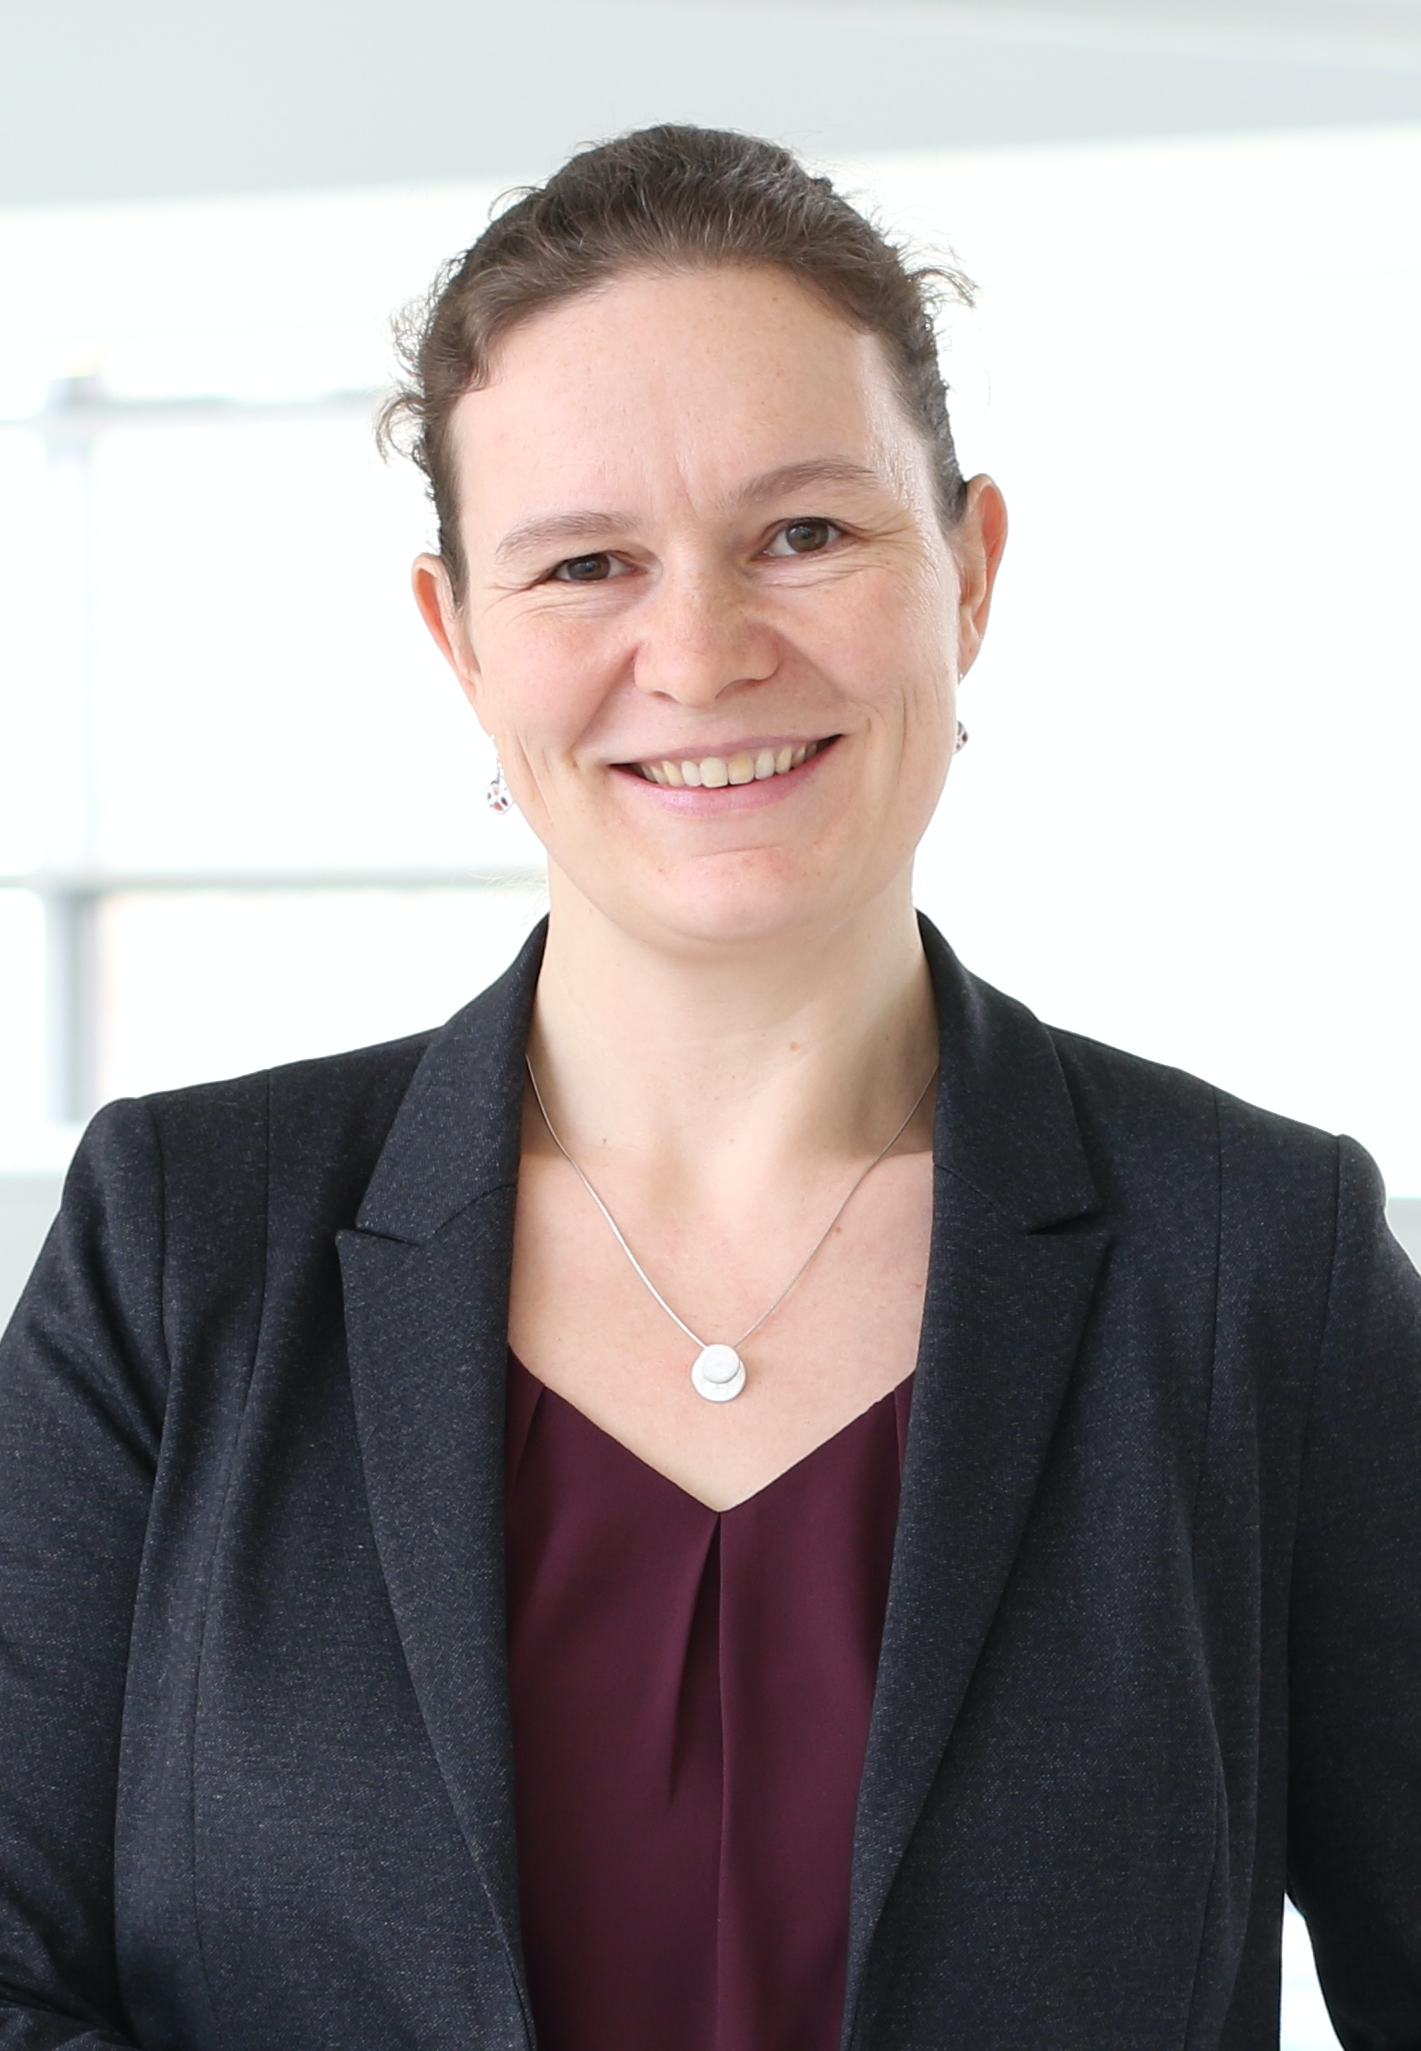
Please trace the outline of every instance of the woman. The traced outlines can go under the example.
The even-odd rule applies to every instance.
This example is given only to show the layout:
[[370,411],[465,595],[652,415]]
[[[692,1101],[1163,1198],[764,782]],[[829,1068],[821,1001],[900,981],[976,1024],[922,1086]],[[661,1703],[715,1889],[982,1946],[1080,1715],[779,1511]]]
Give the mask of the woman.
[[[503,979],[435,1035],[108,1110],[93,1125],[2,1359],[0,2045],[236,2051],[543,2045],[546,2051],[927,2051],[1259,2050],[1275,2042],[1284,1882],[1308,1915],[1342,2042],[1375,2051],[1421,2046],[1421,1287],[1385,1229],[1377,1174],[1360,1150],[1226,1099],[1192,1079],[1055,1031],[968,975],[911,906],[911,861],[961,739],[955,691],[980,646],[1006,523],[995,487],[957,472],[921,278],[831,190],[766,143],[660,128],[584,154],[502,216],[440,286],[402,403],[440,513],[440,551],[416,565],[418,603],[500,754],[507,787],[549,850],[552,916]],[[1109,905],[1102,879],[1066,876],[1082,917]]]

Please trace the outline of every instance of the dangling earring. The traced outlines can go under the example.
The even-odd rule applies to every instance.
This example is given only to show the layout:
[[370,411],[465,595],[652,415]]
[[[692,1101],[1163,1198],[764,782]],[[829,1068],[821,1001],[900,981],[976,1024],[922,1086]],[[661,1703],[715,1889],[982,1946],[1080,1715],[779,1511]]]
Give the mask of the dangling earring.
[[511,809],[514,803],[511,792],[506,782],[500,761],[496,755],[495,762],[495,772],[486,789],[485,795],[487,804],[494,812],[502,814]]
[[968,731],[960,720],[957,723],[957,734],[954,752],[960,752],[967,744],[969,738]]

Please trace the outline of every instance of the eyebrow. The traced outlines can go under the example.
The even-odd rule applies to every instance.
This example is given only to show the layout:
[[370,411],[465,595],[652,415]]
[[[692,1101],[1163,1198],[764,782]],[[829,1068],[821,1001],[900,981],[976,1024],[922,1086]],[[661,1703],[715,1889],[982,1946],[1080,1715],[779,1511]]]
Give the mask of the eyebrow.
[[[535,518],[515,526],[498,544],[495,559],[500,565],[535,550],[541,551],[562,543],[592,543],[625,534],[632,521],[631,516],[598,509],[583,509]],[[754,478],[729,495],[729,510],[736,511],[819,485],[884,486],[883,476],[869,467],[846,458],[823,457],[782,466]]]
[[821,457],[783,466],[763,474],[738,489],[731,497],[732,508],[738,509],[820,485],[833,484],[882,487],[886,481],[878,471],[844,457]]
[[511,529],[498,545],[494,559],[501,564],[536,549],[540,551],[563,542],[587,542],[624,533],[630,523],[629,516],[596,510],[579,510],[532,519]]

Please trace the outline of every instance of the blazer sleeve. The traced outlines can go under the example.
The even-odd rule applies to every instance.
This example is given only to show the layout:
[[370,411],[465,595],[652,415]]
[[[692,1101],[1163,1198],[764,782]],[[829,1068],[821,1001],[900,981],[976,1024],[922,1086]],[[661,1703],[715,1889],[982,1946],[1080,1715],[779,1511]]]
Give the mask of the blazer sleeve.
[[1381,1178],[1359,1146],[1340,1141],[1337,1232],[1329,1305],[1303,1462],[1291,1602],[1289,1890],[1308,1922],[1323,1991],[1345,2051],[1421,2051],[1421,1278],[1386,1227]]
[[114,1939],[114,1827],[128,1642],[161,1426],[166,1380],[161,1304],[163,1192],[158,1140],[146,1107],[132,1102],[112,1105],[91,1125],[68,1176],[61,1212],[0,1347],[0,2051],[127,2045]]

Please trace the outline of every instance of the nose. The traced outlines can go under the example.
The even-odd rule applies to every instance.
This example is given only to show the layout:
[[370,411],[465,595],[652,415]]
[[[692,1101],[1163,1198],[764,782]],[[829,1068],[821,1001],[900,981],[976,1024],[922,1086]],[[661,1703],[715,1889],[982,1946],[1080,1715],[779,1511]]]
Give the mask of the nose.
[[641,635],[634,655],[633,676],[638,690],[691,707],[708,708],[739,686],[763,682],[774,673],[778,660],[775,638],[767,623],[757,615],[753,595],[740,587],[733,575],[722,575],[703,569],[666,574],[641,616]]

